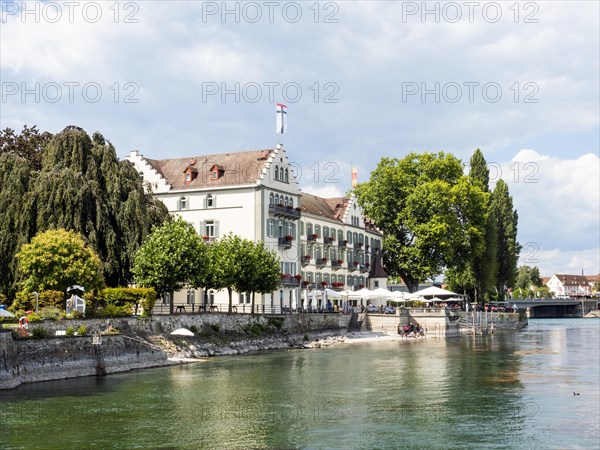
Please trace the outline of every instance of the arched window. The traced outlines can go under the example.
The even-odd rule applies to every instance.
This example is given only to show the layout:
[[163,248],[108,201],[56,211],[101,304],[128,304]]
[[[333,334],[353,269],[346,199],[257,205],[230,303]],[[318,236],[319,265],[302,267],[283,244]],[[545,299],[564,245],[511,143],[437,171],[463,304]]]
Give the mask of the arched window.
[[359,242],[358,241],[358,239],[357,241],[358,236],[356,232],[355,231],[352,235],[353,241],[355,243]]
[[329,227],[325,226],[323,228],[323,238],[326,239],[329,237]]
[[352,242],[352,234],[349,230],[347,233],[347,240],[349,244],[352,244],[353,240]]
[[284,181],[284,170],[282,166],[279,170],[280,174],[280,181]]
[[287,168],[285,170],[285,175],[284,173],[285,178],[285,182],[289,182],[289,172]]
[[313,232],[316,233],[319,237],[321,236],[320,231],[321,231],[320,226],[321,225],[316,224],[314,228],[315,231]]
[[313,234],[312,230],[313,230],[312,224],[309,222],[307,222],[306,225],[306,233],[307,235],[311,235]]
[[269,198],[269,204],[272,204],[270,205],[274,204],[274,194],[272,193],[270,193]]
[[181,196],[178,203],[179,203],[179,208],[177,209],[183,210],[187,209],[187,199],[185,196]]
[[278,205],[280,201],[279,199],[279,195],[277,194],[275,194],[275,204]]
[[289,206],[292,207],[294,206],[293,198],[291,196],[289,199]]
[[338,230],[337,235],[338,241],[343,241],[343,232],[342,230]]
[[274,172],[275,178],[275,180],[279,180],[279,168],[276,164]]

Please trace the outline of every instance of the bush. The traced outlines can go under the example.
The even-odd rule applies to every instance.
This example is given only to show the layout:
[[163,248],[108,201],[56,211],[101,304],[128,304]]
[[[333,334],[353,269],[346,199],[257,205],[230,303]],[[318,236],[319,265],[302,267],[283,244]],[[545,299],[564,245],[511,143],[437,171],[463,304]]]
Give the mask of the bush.
[[218,333],[219,331],[220,333],[220,325],[215,323],[216,324],[211,324],[211,326],[212,330]]
[[68,326],[66,330],[66,335],[69,336],[74,336],[75,332],[75,328],[72,326]]
[[47,306],[45,307],[40,309],[40,316],[43,318],[57,320],[62,320],[65,316],[65,314],[63,310],[53,306]]
[[48,290],[40,292],[39,297],[39,307],[53,307],[64,311],[65,303],[65,295],[60,291],[51,290]]
[[198,332],[198,330],[197,326],[193,325],[192,324],[189,328],[189,330],[195,334],[199,333]]
[[309,341],[309,337],[306,333],[303,338],[303,340],[306,341],[304,342]]
[[33,337],[37,339],[43,339],[48,337],[49,333],[47,329],[43,327],[39,326],[35,326],[37,327],[33,327],[32,332]]
[[39,315],[35,313],[30,313],[28,316],[27,314],[27,318],[30,323],[37,322],[41,321],[42,319],[41,315]]
[[156,291],[152,288],[106,288],[94,295],[87,293],[84,296],[86,303],[86,314],[89,316],[100,316],[117,317],[135,315],[141,306],[143,316],[148,316],[152,310],[156,301]]
[[84,325],[80,325],[77,330],[77,334],[80,336],[83,336],[87,334],[87,327]]
[[272,326],[280,330],[283,326],[284,322],[284,318],[280,318],[276,317],[277,318],[268,318],[268,326]]

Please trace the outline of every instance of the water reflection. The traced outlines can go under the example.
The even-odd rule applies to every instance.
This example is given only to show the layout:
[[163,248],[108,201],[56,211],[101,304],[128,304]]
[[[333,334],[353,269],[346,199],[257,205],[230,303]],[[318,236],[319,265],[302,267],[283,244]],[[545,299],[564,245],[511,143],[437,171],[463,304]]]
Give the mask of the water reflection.
[[[406,447],[431,448],[537,448],[577,446],[595,447],[599,438],[599,322],[572,321],[537,321],[527,332],[464,337],[459,339],[360,344],[315,350],[296,350],[214,359],[191,365],[140,371],[98,379],[88,378],[30,385],[0,393],[1,448],[32,447],[55,448],[93,447],[270,448],[374,448]],[[573,396],[573,390],[581,391],[581,396]]]

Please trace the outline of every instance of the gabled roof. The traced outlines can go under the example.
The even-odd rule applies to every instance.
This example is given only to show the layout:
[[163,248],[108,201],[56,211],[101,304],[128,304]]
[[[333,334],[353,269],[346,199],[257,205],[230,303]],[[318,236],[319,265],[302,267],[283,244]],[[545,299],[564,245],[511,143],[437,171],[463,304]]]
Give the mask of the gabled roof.
[[[173,190],[192,189],[243,185],[255,185],[258,181],[264,168],[268,163],[268,157],[273,150],[269,149],[204,155],[192,157],[156,160],[146,158],[146,161],[164,177]],[[186,183],[182,173],[189,168],[198,170],[198,176],[193,180]],[[211,170],[216,166],[223,172],[222,176],[216,179],[212,178]]]
[[558,274],[554,274],[564,286],[578,286],[588,284],[587,276],[579,275]]
[[[339,212],[336,213],[336,201],[339,199],[327,199],[306,193],[302,193],[301,203],[302,213],[306,213],[322,217],[342,223]],[[333,203],[335,207],[331,207]]]

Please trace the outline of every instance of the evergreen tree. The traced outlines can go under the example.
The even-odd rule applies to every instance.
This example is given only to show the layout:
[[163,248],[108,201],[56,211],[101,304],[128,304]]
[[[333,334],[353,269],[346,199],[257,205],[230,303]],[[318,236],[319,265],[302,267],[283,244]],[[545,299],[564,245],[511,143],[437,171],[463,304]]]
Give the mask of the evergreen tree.
[[495,280],[495,287],[499,298],[504,299],[506,289],[513,286],[516,280],[517,266],[518,259],[521,247],[517,240],[517,235],[518,215],[516,211],[513,207],[513,201],[509,193],[508,187],[504,181],[500,179],[497,183],[491,197],[490,208],[491,218],[495,227],[497,235],[497,268]]

